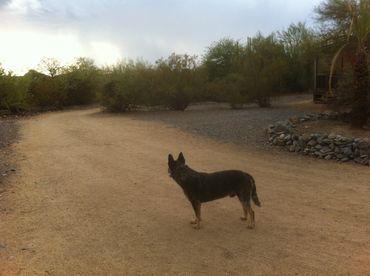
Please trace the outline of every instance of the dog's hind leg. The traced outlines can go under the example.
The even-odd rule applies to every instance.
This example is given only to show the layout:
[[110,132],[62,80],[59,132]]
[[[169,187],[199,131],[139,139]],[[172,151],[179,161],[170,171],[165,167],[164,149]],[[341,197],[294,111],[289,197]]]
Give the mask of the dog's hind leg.
[[245,207],[245,203],[247,196],[246,196],[242,193],[238,193],[238,198],[242,206],[244,216],[240,217],[241,220],[246,221],[247,221],[248,216],[248,212],[249,213],[247,208]]
[[250,217],[250,221],[248,225],[248,228],[251,229],[255,228],[255,214],[252,208],[249,203],[245,203],[244,202],[243,207],[245,211],[245,212],[249,213]]
[[244,216],[240,217],[241,220],[246,221],[248,217],[248,212],[244,205],[246,205],[241,201],[240,200],[243,210]]
[[194,221],[191,221],[191,224],[193,224],[195,229],[200,229],[201,213],[201,203],[198,201],[191,201],[191,203],[193,207],[195,214],[196,217]]
[[251,229],[255,228],[255,215],[253,210],[251,207],[249,202],[245,200],[243,196],[239,196],[238,194],[238,197],[241,203],[243,209],[244,215],[245,216],[240,218],[240,219],[246,221],[249,214],[250,220],[248,226],[249,229]]
[[248,226],[249,229],[251,229],[255,228],[255,216],[254,212],[249,203],[242,201],[241,202],[243,209],[244,213],[244,217],[241,217],[241,221],[242,220],[246,221],[248,217],[248,213],[249,214],[250,220]]

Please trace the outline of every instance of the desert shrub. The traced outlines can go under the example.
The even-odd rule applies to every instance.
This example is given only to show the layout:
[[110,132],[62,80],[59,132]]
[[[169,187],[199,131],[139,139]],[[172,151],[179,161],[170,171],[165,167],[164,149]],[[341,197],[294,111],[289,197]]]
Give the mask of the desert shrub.
[[243,65],[245,54],[245,49],[242,43],[236,40],[228,38],[224,38],[220,40],[215,42],[209,47],[207,49],[202,61],[202,63],[207,72],[207,76],[209,81],[219,80],[231,74],[240,73],[241,68]]
[[246,89],[245,77],[240,74],[234,73],[235,74],[230,74],[222,78],[218,79],[208,82],[207,88],[207,92],[209,100],[220,102],[226,102],[230,104],[231,108],[235,109],[242,108],[243,105],[251,101],[251,99],[248,94]]
[[261,107],[266,107],[270,106],[271,97],[275,97],[284,92],[284,79],[288,70],[288,64],[283,46],[277,42],[274,33],[266,37],[259,34],[248,40],[246,47],[246,61],[243,70],[243,75],[245,76],[246,90],[250,99],[254,99],[259,105]]
[[65,92],[66,97],[65,101],[65,105],[80,105],[89,104],[95,101],[97,93],[101,87],[101,82],[99,76],[99,71],[92,59],[84,58],[78,58],[75,63],[65,70],[65,72],[59,77],[63,79]]
[[216,100],[229,102],[233,108],[239,108],[245,103],[255,101],[262,107],[270,106],[270,98],[278,95],[289,88],[285,81],[289,73],[289,56],[283,44],[276,37],[274,33],[268,36],[264,36],[259,33],[256,36],[249,38],[245,44],[239,42],[231,39],[223,39],[213,44],[207,51],[203,60],[203,65],[206,69],[208,78],[207,91],[207,96]]
[[150,100],[148,90],[150,87],[151,80],[149,76],[151,69],[149,65],[141,61],[133,62],[134,61],[122,62],[105,71],[109,74],[106,78],[107,79],[100,96],[100,103],[109,110],[114,112],[131,110],[139,105],[148,105]]
[[227,87],[226,102],[228,102],[233,109],[237,109],[242,107],[242,105],[251,101],[250,95],[248,95],[246,88],[246,82],[245,77],[240,74],[229,74],[224,80],[225,86]]
[[34,70],[30,70],[25,76],[29,79],[29,86],[28,90],[30,95],[31,104],[36,107],[46,108],[52,107],[56,108],[60,108],[65,105],[66,97],[66,92],[64,78],[61,76],[56,76],[52,77],[38,72]]
[[11,74],[12,73],[5,74],[3,70],[0,73],[0,109],[8,110],[13,113],[19,113],[25,111],[29,108],[29,99],[28,88],[29,82],[26,77],[18,77]]
[[43,71],[48,73],[48,75],[38,72],[34,70],[30,70],[26,75],[30,80],[29,90],[33,105],[37,107],[48,108],[60,108],[71,105],[79,105],[88,104],[95,101],[97,92],[101,87],[100,77],[98,68],[95,65],[93,60],[86,58],[78,58],[74,64],[68,67],[61,67],[57,61],[53,59],[47,59],[42,61],[40,67]]
[[228,38],[224,38],[214,43],[209,47],[208,47],[202,61],[202,65],[206,71],[207,77],[207,82],[206,97],[207,99],[219,102],[228,102],[232,108],[237,108],[242,106],[246,99],[245,95],[242,94],[244,82],[241,70],[245,61],[245,48],[239,41]]
[[197,65],[197,60],[195,56],[183,55],[179,55],[174,53],[166,59],[161,59],[156,62],[154,85],[157,97],[160,101],[160,103],[169,108],[175,110],[185,110],[190,103],[196,101],[201,98],[200,93],[202,91],[205,81],[201,70]]
[[202,74],[196,63],[196,58],[192,56],[171,54],[167,59],[159,59],[154,66],[142,61],[135,61],[123,62],[105,71],[108,76],[103,90],[100,96],[100,102],[108,109],[112,111],[124,111],[129,110],[141,105],[150,106],[163,106],[175,110],[183,110],[192,102],[200,99],[199,92],[203,83]]
[[299,22],[290,24],[287,29],[277,33],[278,42],[283,46],[289,67],[285,74],[283,84],[286,90],[292,92],[303,91],[307,91],[312,87],[313,65],[312,67],[313,57],[317,54],[318,48],[318,39],[313,30],[307,27],[305,23]]

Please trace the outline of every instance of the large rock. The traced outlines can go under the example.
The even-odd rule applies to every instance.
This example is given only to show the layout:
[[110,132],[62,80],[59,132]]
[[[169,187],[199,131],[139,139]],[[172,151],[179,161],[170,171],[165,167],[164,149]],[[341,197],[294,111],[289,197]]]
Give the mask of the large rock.
[[342,149],[342,153],[346,156],[350,156],[353,155],[353,152],[351,147],[345,147]]
[[362,156],[365,155],[370,155],[370,148],[366,148],[368,149],[360,149],[358,153],[360,153],[358,154]]
[[317,141],[313,139],[311,140],[307,143],[307,146],[313,147],[313,146],[317,145]]
[[303,134],[299,137],[299,140],[307,143],[311,138],[312,137],[308,134],[305,133]]
[[289,129],[288,129],[287,125],[280,122],[276,124],[275,127],[275,132],[280,132],[287,133]]
[[289,120],[292,124],[299,124],[300,120],[301,119],[297,116],[292,116],[294,117],[290,117]]
[[332,152],[330,148],[326,146],[325,146],[319,151],[324,154],[329,154],[327,153]]
[[362,150],[367,149],[370,147],[370,139],[368,138],[367,138],[360,140],[357,144],[358,148]]

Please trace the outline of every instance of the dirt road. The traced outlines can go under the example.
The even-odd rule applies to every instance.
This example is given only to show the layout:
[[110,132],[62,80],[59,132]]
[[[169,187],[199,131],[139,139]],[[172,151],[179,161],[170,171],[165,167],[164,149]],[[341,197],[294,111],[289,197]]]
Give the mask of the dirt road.
[[[370,274],[370,171],[368,167],[338,164],[283,153],[279,155],[232,144],[219,143],[204,137],[193,136],[159,122],[132,119],[126,115],[100,114],[96,108],[89,110],[49,113],[21,122],[21,141],[15,145],[18,166],[16,174],[9,178],[9,189],[0,196],[0,275],[229,275],[322,275],[345,274],[357,275]],[[232,168],[246,170],[255,177],[262,208],[256,208],[256,230],[248,230],[245,222],[239,220],[242,208],[234,197],[205,204],[203,208],[203,222],[201,231],[193,230],[189,223],[193,216],[191,208],[180,188],[167,176],[167,154],[183,151],[189,165],[199,170],[210,171]]]

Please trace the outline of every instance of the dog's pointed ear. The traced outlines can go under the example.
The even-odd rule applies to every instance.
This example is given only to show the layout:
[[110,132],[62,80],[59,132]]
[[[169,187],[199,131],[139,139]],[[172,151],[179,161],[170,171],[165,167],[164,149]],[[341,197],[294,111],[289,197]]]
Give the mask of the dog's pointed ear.
[[182,152],[180,152],[180,153],[177,160],[183,164],[185,164],[185,160],[184,156]]
[[175,161],[171,153],[170,155],[169,153],[168,158],[168,163],[169,167],[173,167],[172,166]]

